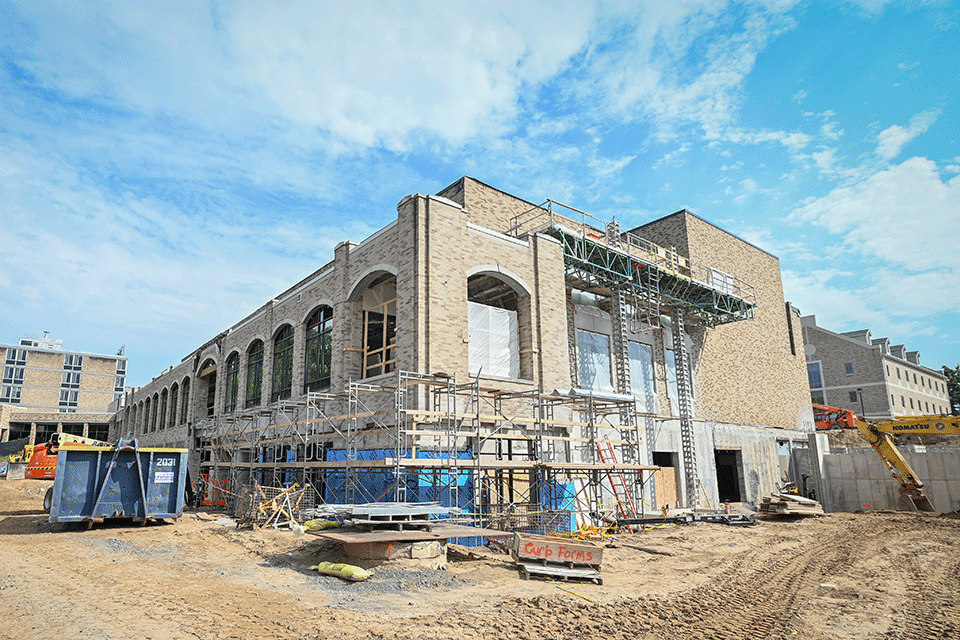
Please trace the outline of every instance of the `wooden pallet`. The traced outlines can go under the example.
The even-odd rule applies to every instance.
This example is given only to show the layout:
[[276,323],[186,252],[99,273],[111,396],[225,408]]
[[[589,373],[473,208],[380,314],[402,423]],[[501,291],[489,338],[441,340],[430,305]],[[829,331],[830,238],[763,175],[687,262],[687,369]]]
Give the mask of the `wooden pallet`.
[[603,579],[598,569],[590,566],[554,563],[529,561],[521,561],[517,560],[516,564],[522,573],[524,578],[528,579],[533,575],[568,581],[574,580],[581,581],[593,581],[600,585],[604,584]]

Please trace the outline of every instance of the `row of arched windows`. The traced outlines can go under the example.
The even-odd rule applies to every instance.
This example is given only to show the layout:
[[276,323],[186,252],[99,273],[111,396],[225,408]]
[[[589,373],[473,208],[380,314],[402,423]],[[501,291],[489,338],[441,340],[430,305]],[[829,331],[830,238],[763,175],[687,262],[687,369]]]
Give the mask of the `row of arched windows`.
[[134,428],[137,433],[151,433],[181,424],[187,421],[190,385],[190,378],[186,377],[181,381],[139,401],[126,409],[126,423]]
[[[245,362],[241,364],[241,354],[237,351],[230,354],[225,363],[224,399],[224,413],[233,413],[242,405],[246,408],[259,406],[262,401],[264,350],[264,342],[258,339],[251,343],[245,352]],[[303,388],[304,392],[329,389],[331,383],[333,310],[330,306],[322,306],[315,310],[305,322],[304,366]],[[280,328],[274,335],[272,342],[272,373],[270,389],[270,402],[287,399],[292,395],[294,364],[294,328],[288,324]],[[241,366],[245,368],[245,385],[241,390]]]

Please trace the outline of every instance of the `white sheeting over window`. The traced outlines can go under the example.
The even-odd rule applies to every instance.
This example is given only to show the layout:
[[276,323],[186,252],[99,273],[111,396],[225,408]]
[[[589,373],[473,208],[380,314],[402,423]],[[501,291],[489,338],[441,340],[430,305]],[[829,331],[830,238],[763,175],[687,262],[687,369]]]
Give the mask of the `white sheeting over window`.
[[659,411],[659,403],[655,389],[653,359],[652,347],[647,344],[629,341],[628,345],[630,368],[630,378],[633,394],[636,398],[639,410],[652,413]]
[[577,329],[578,353],[578,365],[581,388],[599,392],[613,393],[614,389],[612,383],[611,366],[610,341],[608,335]]
[[468,301],[469,343],[469,369],[471,374],[476,374],[482,370],[482,374],[511,378],[519,378],[520,373],[518,320],[516,312]]

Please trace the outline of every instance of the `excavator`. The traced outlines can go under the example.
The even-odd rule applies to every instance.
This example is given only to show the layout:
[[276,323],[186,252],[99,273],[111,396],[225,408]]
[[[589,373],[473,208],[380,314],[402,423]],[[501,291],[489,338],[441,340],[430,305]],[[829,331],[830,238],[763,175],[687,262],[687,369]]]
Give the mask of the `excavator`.
[[934,506],[923,491],[923,483],[895,446],[892,436],[910,434],[960,435],[960,417],[939,415],[941,416],[914,416],[894,418],[889,420],[870,422],[860,417],[856,417],[856,426],[874,449],[900,484],[901,501],[910,511],[920,511],[935,512]]

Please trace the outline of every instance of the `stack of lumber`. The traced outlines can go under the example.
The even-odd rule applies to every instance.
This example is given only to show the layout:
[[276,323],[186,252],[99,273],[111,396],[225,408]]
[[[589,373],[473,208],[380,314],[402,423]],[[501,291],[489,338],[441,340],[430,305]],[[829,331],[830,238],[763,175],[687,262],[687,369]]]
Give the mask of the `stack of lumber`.
[[817,501],[792,494],[775,493],[768,496],[763,497],[760,507],[760,513],[775,515],[807,515],[812,516],[824,514],[822,505]]

